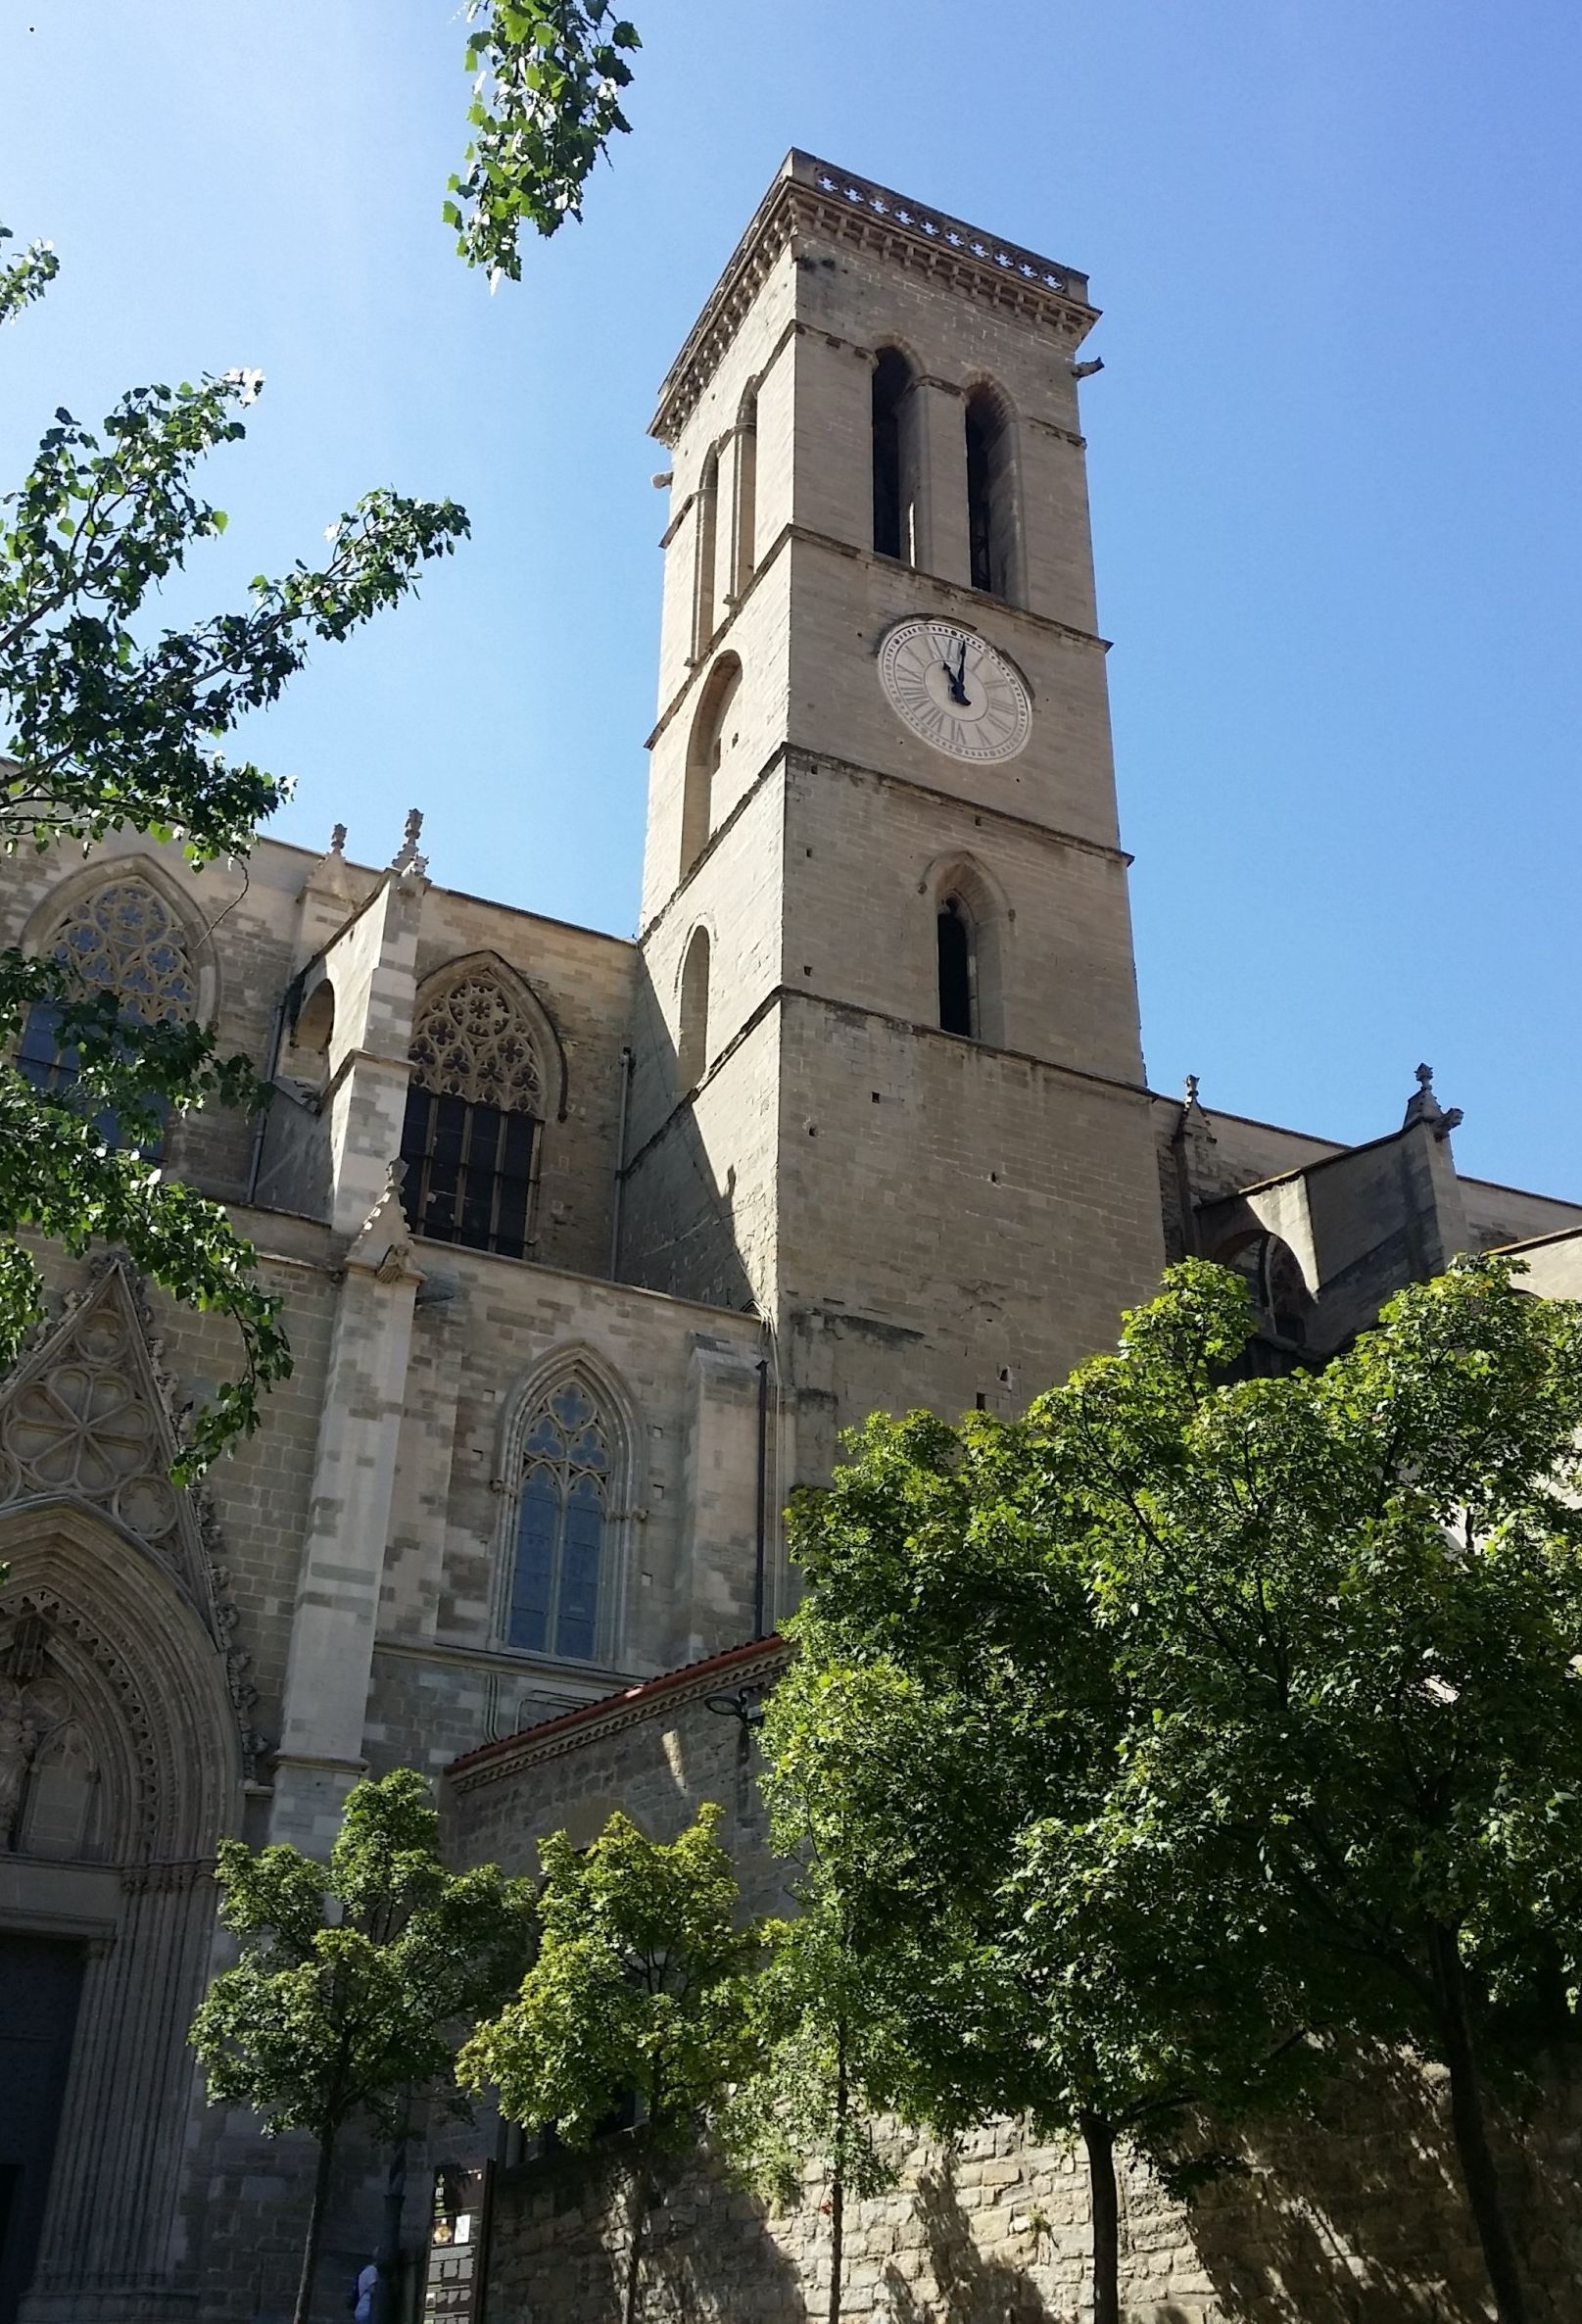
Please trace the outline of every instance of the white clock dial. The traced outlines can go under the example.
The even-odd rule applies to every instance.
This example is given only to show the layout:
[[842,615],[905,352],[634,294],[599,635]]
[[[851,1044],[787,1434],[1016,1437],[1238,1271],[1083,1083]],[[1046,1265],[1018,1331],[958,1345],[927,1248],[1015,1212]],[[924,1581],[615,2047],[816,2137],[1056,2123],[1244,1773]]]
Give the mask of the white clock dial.
[[895,625],[883,640],[878,662],[881,684],[896,714],[926,742],[947,755],[977,763],[1010,759],[1024,748],[1031,731],[1031,702],[1026,685],[1007,660],[979,635],[954,623],[934,619],[907,619]]

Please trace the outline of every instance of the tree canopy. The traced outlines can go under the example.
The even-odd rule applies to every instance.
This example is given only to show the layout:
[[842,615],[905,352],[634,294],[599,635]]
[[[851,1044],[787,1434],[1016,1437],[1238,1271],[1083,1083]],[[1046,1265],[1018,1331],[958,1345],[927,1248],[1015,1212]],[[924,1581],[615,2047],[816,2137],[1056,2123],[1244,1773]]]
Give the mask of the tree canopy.
[[522,226],[549,237],[569,218],[581,218],[584,186],[613,135],[629,130],[619,100],[633,76],[626,57],[642,45],[636,27],[606,0],[468,0],[466,65],[475,77],[469,118],[474,133],[461,172],[452,177],[443,215],[457,233],[457,251],[471,266],[487,267],[492,277],[520,278]]
[[1127,1317],[1119,1353],[1090,1362],[1012,1425],[973,1415],[956,1430],[926,1415],[870,1423],[830,1490],[800,1503],[795,1547],[809,1577],[799,1658],[765,1721],[773,1777],[817,1793],[853,1943],[884,1959],[904,2028],[887,2093],[905,2112],[941,2127],[1005,2111],[1084,2136],[1094,2169],[1098,2314],[1117,2312],[1100,2216],[1117,2130],[1156,2143],[1186,2105],[1224,2115],[1278,2106],[1320,2059],[1359,2040],[1408,2046],[1448,2067],[1457,2154],[1503,2324],[1528,2314],[1490,2143],[1489,2086],[1574,2024],[1582,1851],[1582,1540],[1576,1443],[1582,1421],[1582,1308],[1524,1295],[1510,1263],[1488,1258],[1405,1292],[1327,1369],[1247,1381],[1233,1376],[1255,1322],[1240,1279],[1198,1261],[1171,1270],[1159,1298]]
[[[240,440],[262,379],[237,370],[195,382],[131,389],[95,431],[59,409],[22,484],[0,500],[0,846],[44,848],[66,840],[87,848],[117,827],[178,843],[194,867],[249,851],[256,826],[284,798],[286,786],[248,759],[228,760],[218,745],[245,715],[272,703],[317,643],[334,643],[412,590],[422,563],[450,552],[468,527],[460,508],[375,490],[330,527],[328,558],[253,581],[246,605],[181,629],[143,629],[150,597],[226,518],[196,490],[196,470],[208,453]],[[143,1019],[132,1000],[87,990],[66,959],[0,949],[0,1051],[9,1059],[31,1011],[51,1010],[62,1069],[45,1077],[0,1067],[0,1368],[12,1361],[43,1310],[38,1267],[15,1236],[28,1228],[77,1253],[105,1240],[123,1246],[140,1272],[178,1300],[228,1317],[241,1337],[240,1375],[222,1385],[191,1428],[181,1471],[189,1476],[257,1421],[259,1392],[290,1370],[275,1300],[257,1282],[254,1251],[218,1205],[167,1179],[151,1153],[168,1116],[210,1101],[257,1106],[265,1095],[246,1059],[221,1056],[209,1026]],[[38,244],[0,266],[0,320],[13,319],[45,290],[58,268],[53,252]]]
[[327,1867],[289,1845],[274,1844],[256,1854],[239,1840],[221,1842],[217,1867],[221,1924],[241,1938],[242,1959],[216,1975],[194,2020],[191,2039],[206,2072],[211,2102],[252,2106],[271,2133],[303,2129],[318,2142],[318,2170],[306,2240],[297,2320],[306,2324],[335,2144],[342,2129],[358,2115],[389,2135],[401,2131],[415,2095],[456,2100],[452,2072],[458,2032],[498,2006],[521,1976],[532,1939],[533,1884],[504,1878],[494,1865],[451,1873],[438,1854],[438,1820],[427,1782],[410,1769],[352,1789]]

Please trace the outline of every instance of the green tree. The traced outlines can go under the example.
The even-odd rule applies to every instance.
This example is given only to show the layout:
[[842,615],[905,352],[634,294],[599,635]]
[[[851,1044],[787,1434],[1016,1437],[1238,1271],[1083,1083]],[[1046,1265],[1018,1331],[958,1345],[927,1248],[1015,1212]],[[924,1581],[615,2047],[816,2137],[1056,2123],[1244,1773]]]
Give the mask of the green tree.
[[841,1795],[825,1789],[818,1736],[839,1721],[830,1689],[814,1690],[821,1726],[810,1731],[807,1715],[809,1692],[793,1673],[766,1715],[767,1761],[761,1784],[771,1810],[771,1843],[791,1864],[799,1914],[764,1925],[764,1957],[751,1988],[755,2067],[729,2100],[722,2143],[740,2174],[783,2203],[798,2200],[803,2167],[812,2160],[825,2168],[830,2223],[829,2324],[839,2317],[846,2200],[877,2195],[894,2181],[894,2167],[876,2137],[873,2118],[897,2084],[891,2006],[891,1961],[853,1945],[851,1917],[841,1878],[847,1834],[835,1829]]
[[1378,1325],[1321,1372],[1226,1384],[1254,1326],[1245,1287],[1223,1271],[1194,1262],[1170,1272],[1162,1296],[1127,1318],[1120,1355],[1092,1362],[1028,1416],[1033,1465],[1052,1532],[1076,1546],[1120,1673],[1138,1706],[1111,1806],[1117,1833],[1169,1866],[1195,1860],[1223,1872],[1230,1916],[1271,1926],[1313,2017],[1424,2053],[1447,2067],[1456,2152],[1502,2324],[1524,2324],[1530,2310],[1490,2143],[1489,2078],[1573,2031],[1582,1949],[1582,1529],[1576,1444],[1582,1422],[1582,1305],[1525,1296],[1510,1263],[1485,1258],[1395,1298]]
[[1100,2324],[1119,2316],[1116,2139],[1128,2134],[1165,2157],[1187,2109],[1271,2104],[1305,2052],[1280,1991],[1275,1961],[1205,1878],[1192,1894],[1185,1849],[1177,1849],[1168,1892],[1140,1844],[1116,1847],[1110,1806],[1135,1711],[1069,1543],[1060,1534],[1028,1430],[971,1415],[958,1431],[928,1415],[869,1422],[828,1492],[805,1497],[796,1513],[795,1547],[810,1586],[793,1625],[800,1654],[766,1715],[767,1788],[785,1843],[797,1816],[814,1830],[819,1884],[839,1894],[843,1939],[886,2010],[885,2038],[863,2061],[867,2099],[946,2136],[1000,2114],[1027,2114],[1041,2134],[1082,2140],[1092,2188],[1094,2302]]
[[503,2112],[531,2131],[551,2130],[569,2150],[587,2152],[602,2126],[636,2099],[639,2114],[632,2163],[624,2312],[628,2324],[639,2314],[646,2228],[656,2192],[655,2159],[689,2151],[751,2064],[750,1970],[759,1949],[758,1931],[740,1921],[740,1890],[731,1861],[714,1836],[723,1812],[705,1804],[694,1823],[670,1844],[651,1842],[619,1811],[585,1853],[560,1832],[541,1841],[540,1950],[515,1998],[473,2035],[460,2055],[458,2076],[472,2090],[497,2085]]
[[457,250],[469,265],[486,266],[493,277],[520,278],[520,231],[526,223],[548,238],[569,218],[581,218],[584,186],[613,134],[629,130],[619,96],[633,78],[627,56],[641,45],[637,29],[606,0],[468,0],[466,67],[475,76],[469,119],[475,131],[460,174],[452,177],[443,215],[457,233]]
[[[246,714],[272,703],[317,641],[334,642],[409,592],[425,559],[449,553],[467,526],[462,509],[376,490],[331,527],[328,560],[254,581],[246,607],[139,639],[138,614],[195,545],[224,530],[225,515],[196,494],[193,474],[206,453],[241,438],[260,376],[238,371],[189,384],[132,389],[94,433],[59,410],[21,487],[0,501],[0,845],[11,850],[71,840],[87,847],[118,826],[179,842],[194,866],[248,851],[256,824],[280,802],[286,786],[246,759],[227,761],[217,744]],[[178,1300],[228,1317],[241,1336],[241,1370],[196,1421],[182,1461],[187,1476],[258,1422],[258,1392],[290,1370],[276,1303],[257,1283],[254,1252],[216,1205],[170,1182],[139,1148],[157,1138],[165,1112],[212,1101],[256,1105],[264,1094],[245,1059],[220,1057],[208,1028],[145,1022],[108,995],[87,993],[63,962],[0,949],[0,1055],[10,1055],[27,1012],[41,1004],[60,1009],[59,1039],[79,1064],[74,1086],[44,1092],[10,1063],[0,1064],[0,1355],[9,1364],[42,1311],[38,1268],[15,1237],[28,1228],[77,1253],[99,1240],[123,1245],[139,1270]],[[56,270],[55,255],[39,244],[0,266],[0,322],[42,294]],[[116,1141],[99,1125],[108,1112],[120,1124]]]
[[222,1923],[242,1940],[242,1960],[216,1975],[194,2020],[191,2038],[207,2075],[211,2104],[246,2105],[261,2114],[267,2132],[305,2130],[317,2141],[317,2161],[295,2309],[295,2324],[307,2324],[337,2139],[356,2117],[391,2137],[402,2134],[413,2096],[426,2091],[455,2099],[453,2071],[457,2031],[498,2008],[519,1979],[532,1943],[532,1884],[487,1866],[453,1874],[438,1856],[438,1819],[425,1779],[401,1768],[351,1791],[327,1867],[290,1846],[274,1844],[255,1853],[239,1841],[222,1842],[217,1868]]

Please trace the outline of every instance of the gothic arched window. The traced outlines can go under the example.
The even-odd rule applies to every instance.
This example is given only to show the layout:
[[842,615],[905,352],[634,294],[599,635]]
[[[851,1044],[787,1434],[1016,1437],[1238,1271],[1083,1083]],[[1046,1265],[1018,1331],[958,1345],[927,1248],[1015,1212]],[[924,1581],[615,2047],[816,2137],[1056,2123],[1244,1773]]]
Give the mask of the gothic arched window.
[[717,801],[715,779],[737,735],[728,722],[742,682],[742,663],[733,652],[721,654],[705,681],[690,736],[684,777],[680,861],[680,877],[687,877],[711,838]]
[[402,1142],[402,1159],[407,1165],[406,1205],[416,1232],[424,1237],[520,1258],[525,1251],[537,1136],[544,1114],[543,1077],[525,1013],[505,985],[485,967],[475,965],[420,1000],[409,1050],[412,1066]]
[[606,1589],[606,1533],[615,1462],[615,1433],[589,1385],[577,1375],[552,1387],[529,1414],[522,1441],[520,1482],[506,1624],[506,1643],[515,1649],[576,1660],[595,1660],[599,1646],[601,1590]]
[[971,583],[974,588],[1008,600],[1012,598],[1017,531],[1014,445],[1009,412],[997,390],[982,385],[967,400],[965,425]]
[[873,500],[873,545],[878,554],[916,562],[908,437],[911,417],[907,403],[913,384],[913,368],[904,354],[891,346],[880,351],[873,373],[871,412]]
[[[198,980],[184,931],[174,911],[146,880],[130,876],[103,881],[77,896],[57,925],[42,950],[68,965],[82,994],[113,993],[124,1019],[142,1025],[190,1021],[197,1011]],[[78,1080],[77,1053],[60,1043],[61,1003],[36,1002],[25,1021],[18,1057],[19,1069],[33,1087],[46,1093],[67,1097]],[[112,1146],[120,1142],[120,1128],[113,1113],[98,1116],[100,1133]]]

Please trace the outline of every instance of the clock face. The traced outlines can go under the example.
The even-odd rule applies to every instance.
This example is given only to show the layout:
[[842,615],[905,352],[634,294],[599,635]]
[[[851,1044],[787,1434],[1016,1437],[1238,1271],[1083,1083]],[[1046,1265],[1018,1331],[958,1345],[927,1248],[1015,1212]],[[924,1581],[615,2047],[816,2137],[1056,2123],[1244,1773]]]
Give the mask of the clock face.
[[1007,661],[978,634],[943,620],[913,619],[900,622],[887,634],[878,656],[882,688],[896,712],[922,739],[946,755],[974,762],[998,762],[1015,756],[1028,742],[1031,724],[1031,701],[1024,682]]

